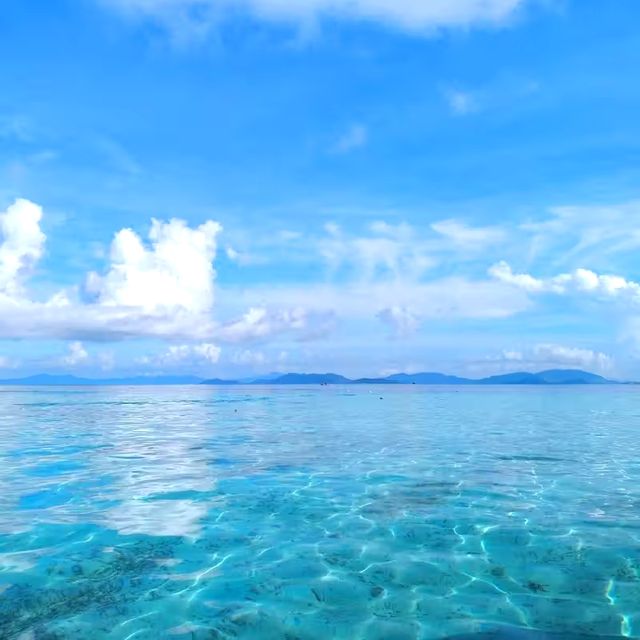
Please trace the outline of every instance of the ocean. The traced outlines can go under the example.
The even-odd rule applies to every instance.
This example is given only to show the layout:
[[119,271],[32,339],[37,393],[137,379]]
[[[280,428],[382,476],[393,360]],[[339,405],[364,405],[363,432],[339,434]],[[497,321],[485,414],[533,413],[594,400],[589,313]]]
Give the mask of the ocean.
[[372,387],[193,387],[0,388],[0,638],[27,640],[96,639],[349,639],[376,640],[640,637],[640,387],[432,387],[387,385]]

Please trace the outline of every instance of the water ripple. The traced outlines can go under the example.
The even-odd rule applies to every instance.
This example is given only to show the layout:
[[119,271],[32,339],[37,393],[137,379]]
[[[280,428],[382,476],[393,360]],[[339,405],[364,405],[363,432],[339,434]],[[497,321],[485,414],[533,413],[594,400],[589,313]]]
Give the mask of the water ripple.
[[365,388],[121,388],[98,389],[0,389],[0,638],[27,640],[95,639],[357,639],[544,640],[640,637],[640,419],[635,389],[461,389],[457,394],[435,388],[385,388],[385,403]]

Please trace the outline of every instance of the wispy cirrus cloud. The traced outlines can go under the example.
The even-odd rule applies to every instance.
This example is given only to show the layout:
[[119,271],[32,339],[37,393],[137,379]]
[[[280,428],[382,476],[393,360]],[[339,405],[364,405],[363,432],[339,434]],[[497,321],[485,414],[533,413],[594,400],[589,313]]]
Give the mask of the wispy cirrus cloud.
[[448,219],[433,223],[431,227],[436,233],[449,240],[456,247],[467,250],[480,250],[485,249],[490,246],[505,242],[508,236],[506,229],[498,226],[472,226],[458,220],[452,219]]
[[317,241],[317,249],[332,272],[346,269],[350,271],[351,276],[361,280],[370,280],[382,277],[388,277],[408,279],[418,279],[422,274],[436,263],[424,239],[417,236],[413,228],[405,224],[391,225],[381,220],[370,224],[366,233],[357,234],[347,233],[336,223],[325,224],[326,235]]
[[369,136],[368,128],[362,124],[353,124],[341,135],[331,149],[332,153],[337,154],[346,154],[365,146],[367,144]]
[[522,224],[521,229],[531,236],[529,253],[532,260],[548,256],[553,264],[558,265],[568,264],[576,260],[592,263],[601,263],[619,255],[625,255],[640,248],[640,200],[619,203],[590,205],[568,205],[551,207],[545,219],[531,220]]
[[100,0],[101,4],[114,9],[131,18],[152,21],[164,28],[178,41],[204,37],[217,25],[234,16],[244,16],[262,22],[306,28],[324,21],[333,20],[350,22],[361,21],[380,24],[392,29],[414,34],[429,35],[443,29],[499,26],[508,22],[528,4],[528,0],[416,0],[314,0],[302,2],[297,0],[196,0]]

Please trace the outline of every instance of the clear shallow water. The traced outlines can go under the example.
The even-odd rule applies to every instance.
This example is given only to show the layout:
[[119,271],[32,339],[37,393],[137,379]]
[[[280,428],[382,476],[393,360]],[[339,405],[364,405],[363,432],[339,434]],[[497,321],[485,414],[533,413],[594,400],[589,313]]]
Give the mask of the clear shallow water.
[[543,638],[640,637],[640,388],[462,389],[412,388],[80,388],[0,389],[0,638],[31,640],[86,639],[326,639],[400,640],[439,638],[539,640]]

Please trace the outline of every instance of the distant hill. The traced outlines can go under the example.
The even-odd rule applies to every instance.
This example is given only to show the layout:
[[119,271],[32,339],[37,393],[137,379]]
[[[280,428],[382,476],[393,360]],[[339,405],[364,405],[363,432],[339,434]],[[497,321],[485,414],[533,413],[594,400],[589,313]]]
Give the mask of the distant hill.
[[[352,382],[353,381],[341,375],[332,373],[319,374],[309,373],[288,373],[268,381],[269,384],[291,384],[295,385],[304,384],[343,384]],[[261,384],[265,381],[257,380],[253,384]]]
[[193,385],[202,383],[202,379],[194,376],[143,376],[116,378],[100,379],[83,378],[71,375],[40,374],[21,378],[0,380],[0,386],[89,386],[114,385],[132,386],[155,385]]
[[579,385],[634,384],[610,380],[596,374],[581,370],[565,369],[554,369],[536,373],[526,372],[517,372],[497,375],[479,379],[471,379],[434,372],[426,372],[409,374],[401,373],[379,378],[371,377],[352,379],[333,373],[302,373],[268,374],[263,377],[250,378],[241,380],[228,380],[217,378],[204,380],[195,376],[139,376],[118,378],[96,379],[84,378],[71,375],[42,374],[19,378],[0,380],[0,386],[76,386],[127,385],[133,386],[150,385],[191,385],[202,384],[215,386],[234,385],[299,385],[374,384],[458,385]]
[[247,384],[251,384],[251,382],[245,382],[233,380],[227,380],[216,378],[204,380],[200,384],[219,386],[230,385]]
[[70,375],[61,375],[39,374],[36,375],[13,379],[0,380],[0,384],[5,385],[75,385],[82,385],[91,384],[90,380]]
[[520,384],[531,385],[548,384],[537,374],[526,372],[516,372],[512,373],[491,376],[477,381],[478,384],[493,385],[502,385],[506,384],[511,385],[516,385]]
[[559,385],[582,384],[621,384],[596,374],[580,370],[564,370],[556,369],[536,373],[524,372],[509,373],[478,379],[473,379],[433,372],[425,372],[409,374],[401,373],[379,378],[369,377],[354,379],[350,379],[335,373],[316,374],[302,373],[290,373],[262,378],[256,378],[250,384],[290,384],[294,385],[309,384],[406,384],[433,385]]
[[584,371],[578,370],[549,370],[537,373],[519,372],[488,377],[478,381],[481,384],[515,384],[546,385],[553,384],[557,385],[588,384],[614,384],[616,383],[599,375]]
[[613,382],[599,375],[584,371],[578,370],[548,370],[537,374],[548,384],[610,384]]

